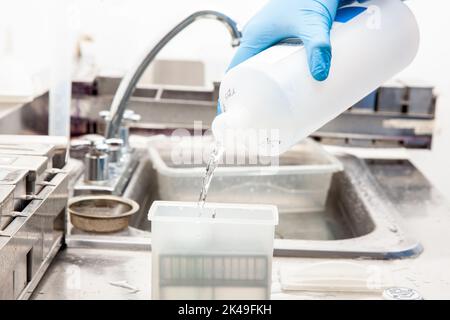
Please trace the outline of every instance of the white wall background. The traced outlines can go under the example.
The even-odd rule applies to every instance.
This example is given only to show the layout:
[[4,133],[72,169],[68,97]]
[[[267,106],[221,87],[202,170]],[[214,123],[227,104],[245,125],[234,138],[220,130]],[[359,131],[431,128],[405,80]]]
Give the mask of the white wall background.
[[[245,22],[265,1],[261,0],[134,0],[65,0],[68,4],[68,23],[77,35],[86,34],[94,38],[96,60],[102,72],[122,74],[144,50],[183,18],[195,11],[203,9],[212,9],[226,13],[238,21]],[[49,64],[51,55],[49,51],[52,22],[52,0],[0,0],[0,30],[8,26],[13,31],[14,41],[14,52],[26,60],[35,70]],[[164,49],[160,57],[165,58],[202,60],[206,62],[206,79],[219,79],[232,53],[228,32],[218,21],[204,20],[195,23],[183,32]]]
[[[52,13],[54,1],[65,1],[67,5],[67,22],[75,35],[90,35],[94,40],[96,61],[103,72],[122,74],[143,51],[173,25],[192,12],[202,9],[212,9],[224,12],[243,25],[267,0],[47,0],[0,0],[0,48],[5,28],[12,30],[14,53],[22,58],[33,68],[39,69],[50,64],[51,58]],[[448,16],[450,5],[449,0],[409,0],[407,2],[415,13],[420,24],[422,35],[421,51],[412,66],[401,77],[418,78],[440,85],[447,78],[445,70],[449,69],[450,63],[444,58],[449,55],[450,45],[445,39],[447,30],[450,30],[450,20]],[[207,79],[219,79],[234,50],[229,45],[229,36],[224,27],[216,21],[204,20],[194,24],[183,32],[160,53],[163,58],[203,60],[207,66]]]
[[[94,39],[94,51],[96,61],[102,73],[113,74],[123,74],[144,49],[182,18],[196,10],[203,9],[214,9],[224,12],[242,24],[246,22],[258,8],[264,4],[266,0],[64,0],[68,3],[67,22],[75,35],[88,34]],[[450,197],[450,48],[449,34],[450,30],[450,4],[448,0],[409,0],[408,3],[416,15],[420,25],[422,36],[420,53],[414,63],[398,77],[402,79],[419,79],[436,86],[436,90],[439,95],[436,137],[432,153],[422,154],[417,161],[424,169],[425,174],[436,183],[441,190]],[[52,60],[51,48],[52,20],[52,1],[65,1],[63,0],[0,0],[0,48],[5,34],[1,30],[10,29],[13,37],[13,53],[25,61],[33,72],[46,69]],[[219,80],[233,52],[229,44],[229,37],[224,27],[215,21],[201,21],[188,28],[161,53],[162,58],[201,60],[205,62],[207,80]]]
[[446,40],[450,31],[450,20],[448,16],[450,12],[450,2],[447,0],[410,0],[408,3],[415,14],[418,21],[421,33],[421,45],[420,50],[416,59],[411,66],[398,76],[399,78],[425,81],[435,86],[438,95],[437,112],[433,148],[432,153],[415,153],[415,163],[419,165],[426,176],[435,183],[442,193],[450,200],[450,80],[449,76],[450,72],[450,42]]

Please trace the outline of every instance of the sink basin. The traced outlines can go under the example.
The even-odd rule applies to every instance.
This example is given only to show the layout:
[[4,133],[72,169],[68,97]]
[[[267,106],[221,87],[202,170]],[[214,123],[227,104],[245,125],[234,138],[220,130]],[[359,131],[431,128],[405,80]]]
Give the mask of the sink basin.
[[[207,202],[213,202],[276,205],[280,213],[293,213],[317,211],[323,211],[333,173],[343,170],[342,165],[336,158],[325,151],[319,143],[309,139],[305,139],[279,157],[267,158],[259,158],[226,153],[220,159],[218,167],[214,170],[214,176],[207,197]],[[156,173],[156,180],[158,187],[158,197],[165,201],[196,201],[199,196],[206,167],[214,142],[211,136],[193,137],[174,137],[158,136],[150,140],[149,151],[150,160]]]
[[402,225],[401,218],[394,205],[388,198],[364,161],[353,156],[341,154],[337,157],[344,164],[344,171],[334,174],[325,209],[320,212],[284,215],[280,215],[280,220],[276,234],[278,238],[275,242],[275,253],[280,255],[318,257],[394,259],[412,257],[421,253],[423,249],[420,243],[411,238]]
[[[381,187],[380,182],[372,173],[367,161],[347,154],[334,154],[343,166],[342,171],[332,173],[330,186],[327,193],[324,207],[320,210],[301,210],[297,212],[288,211],[280,212],[274,245],[274,254],[280,256],[289,256],[327,258],[359,258],[382,259],[398,259],[417,256],[422,252],[422,245],[410,236],[404,227],[398,208],[384,192],[385,186]],[[161,199],[161,186],[158,182],[157,173],[150,157],[143,157],[123,195],[140,203],[142,210],[131,219],[129,229],[121,233],[99,236],[69,234],[66,238],[67,246],[109,247],[127,247],[135,249],[143,248],[148,249],[151,245],[151,226],[146,213],[152,202]],[[213,200],[217,202],[226,202],[226,193],[221,201],[219,193]],[[243,180],[246,175],[246,168],[245,166],[241,167]],[[269,203],[266,197],[262,197],[261,203]],[[284,195],[280,194],[278,199]]]
[[[351,258],[394,259],[417,256],[422,250],[420,243],[411,238],[402,226],[401,218],[394,205],[386,196],[364,160],[345,154],[337,154],[337,158],[342,163],[344,170],[332,174],[331,183],[326,199],[325,207],[321,210],[301,210],[297,212],[280,212],[279,223],[276,229],[276,237],[274,249],[276,255],[287,256]],[[153,166],[147,166],[151,167],[148,178],[152,180],[149,196],[149,203],[155,200],[161,200],[157,174]],[[151,226],[147,219],[142,218],[134,221],[131,225],[141,230],[151,231]],[[221,201],[220,195],[216,195],[213,201]],[[226,198],[230,196],[225,194],[222,201],[226,202]],[[268,204],[267,197],[260,201]],[[246,170],[243,170],[243,178]]]

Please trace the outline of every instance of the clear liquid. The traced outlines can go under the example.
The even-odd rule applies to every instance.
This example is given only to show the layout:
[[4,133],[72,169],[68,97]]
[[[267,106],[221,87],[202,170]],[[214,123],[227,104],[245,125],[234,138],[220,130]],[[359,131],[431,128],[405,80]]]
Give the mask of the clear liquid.
[[216,142],[215,144],[207,165],[205,174],[203,178],[202,187],[199,198],[198,202],[198,206],[200,210],[199,213],[200,217],[202,215],[206,200],[208,192],[214,173],[214,172],[218,165],[220,159],[224,151],[223,147],[220,143]]

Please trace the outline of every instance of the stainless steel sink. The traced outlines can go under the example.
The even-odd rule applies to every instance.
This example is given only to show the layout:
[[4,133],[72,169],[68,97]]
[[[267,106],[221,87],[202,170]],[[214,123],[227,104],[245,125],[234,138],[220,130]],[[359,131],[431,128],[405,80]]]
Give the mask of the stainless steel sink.
[[[409,257],[417,255],[423,250],[420,243],[410,238],[402,226],[401,220],[394,206],[385,195],[363,160],[347,155],[338,155],[344,166],[344,171],[334,174],[326,205],[326,209],[322,211],[290,213],[280,213],[279,224],[276,230],[275,254],[283,256],[297,256],[320,257],[393,259]],[[147,219],[135,219],[133,227],[150,232],[151,227]],[[149,194],[152,200],[158,200],[158,184],[153,184]],[[154,178],[156,174],[152,169],[149,175]]]
[[275,242],[275,253],[280,255],[320,257],[394,259],[416,256],[422,252],[422,246],[415,239],[411,238],[402,225],[401,218],[394,205],[386,195],[372,174],[365,161],[349,155],[340,155],[339,158],[344,166],[344,171],[334,174],[330,191],[328,196],[326,209],[322,212],[317,212],[298,214],[280,215],[280,221],[277,231],[277,238]]
[[[364,160],[345,154],[336,155],[344,167],[344,171],[333,174],[330,190],[327,198],[325,210],[310,212],[306,211],[290,213],[280,213],[275,242],[275,255],[285,256],[348,258],[396,259],[416,256],[422,252],[422,246],[408,235],[403,226],[395,205],[386,195]],[[148,208],[154,200],[160,200],[157,175],[149,158],[143,158],[127,188],[124,195],[141,203],[141,211],[131,219],[129,230],[117,234],[99,235],[71,231],[66,237],[67,246],[110,247],[151,248],[151,225],[147,218]]]
[[[275,255],[284,256],[351,258],[396,259],[416,256],[421,253],[422,247],[419,242],[409,236],[402,224],[402,220],[396,206],[386,194],[373,175],[366,161],[346,154],[338,154],[338,158],[343,164],[344,170],[333,174],[331,184],[324,211],[280,212],[279,224],[276,230]],[[99,235],[70,231],[65,238],[69,247],[124,247],[136,249],[142,248],[149,249],[151,245],[151,225],[147,218],[147,212],[153,200],[160,200],[157,174],[149,158],[143,157],[123,195],[135,200],[142,205],[140,212],[131,219],[129,230],[117,234]],[[219,202],[217,195],[214,201]],[[265,197],[264,202],[269,203]],[[68,231],[72,230],[70,225]]]

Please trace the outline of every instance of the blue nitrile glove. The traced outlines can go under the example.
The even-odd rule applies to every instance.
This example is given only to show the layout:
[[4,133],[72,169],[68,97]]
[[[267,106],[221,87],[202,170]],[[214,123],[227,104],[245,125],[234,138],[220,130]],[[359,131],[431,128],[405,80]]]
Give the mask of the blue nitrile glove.
[[[352,0],[271,0],[252,18],[244,28],[240,46],[231,62],[229,69],[286,38],[299,38],[303,41],[308,57],[309,67],[312,75],[316,80],[321,81],[325,80],[328,76],[331,60],[330,29],[335,18],[338,7],[356,2]],[[359,0],[360,3],[366,0]]]
[[[330,67],[331,59],[330,29],[335,18],[338,7],[353,3],[356,0],[270,0],[247,24],[244,28],[241,43],[228,68],[230,69],[253,56],[275,44],[287,38],[300,38],[303,42],[307,53],[310,72],[315,79],[319,81],[325,80],[328,76]],[[218,105],[218,113],[221,113],[220,108]],[[358,0],[358,2],[363,2],[368,0]]]

